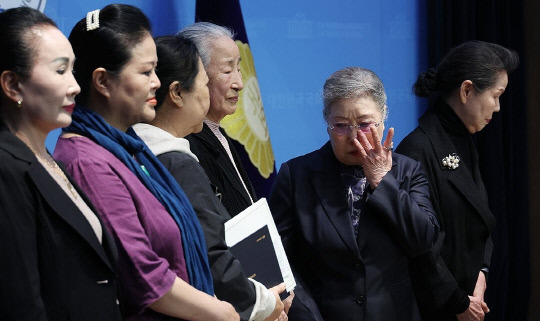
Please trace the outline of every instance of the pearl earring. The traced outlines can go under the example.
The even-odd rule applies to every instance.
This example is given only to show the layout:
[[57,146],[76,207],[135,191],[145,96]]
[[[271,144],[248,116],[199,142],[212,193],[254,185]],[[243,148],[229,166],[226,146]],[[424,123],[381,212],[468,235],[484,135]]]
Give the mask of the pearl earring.
[[18,100],[17,102],[17,106],[20,108],[22,105],[22,100]]

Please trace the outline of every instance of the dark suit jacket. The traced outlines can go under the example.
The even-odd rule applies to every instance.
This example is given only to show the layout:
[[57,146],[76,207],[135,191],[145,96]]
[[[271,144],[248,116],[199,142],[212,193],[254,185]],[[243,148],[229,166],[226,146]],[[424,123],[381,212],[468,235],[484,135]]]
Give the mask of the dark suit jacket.
[[[221,201],[231,216],[236,215],[251,205],[251,202],[226,151],[208,126],[204,124],[203,129],[200,133],[192,134],[185,138],[189,140],[191,151],[198,157],[200,164],[205,170],[212,184],[216,186],[221,196]],[[234,159],[239,172],[254,202],[257,200],[254,189],[238,155],[230,139],[224,131],[220,129],[228,141]]]
[[115,271],[116,249],[110,236],[103,228],[103,245],[100,244],[92,228],[84,216],[56,182],[41,165],[28,147],[0,123],[0,255],[0,320],[6,321],[83,320],[121,320]]
[[[430,183],[431,199],[441,226],[441,233],[433,254],[412,262],[411,269],[413,274],[415,290],[424,320],[455,320],[455,314],[464,311],[468,305],[468,295],[472,295],[481,268],[489,265],[492,249],[490,234],[495,224],[495,220],[488,207],[486,192],[481,180],[478,166],[470,169],[461,161],[457,169],[450,169],[442,165],[442,159],[457,151],[433,111],[429,110],[419,121],[419,127],[409,134],[398,146],[397,151],[421,162]],[[477,177],[478,185],[473,182],[473,175]]]
[[243,320],[247,321],[252,313],[256,298],[255,288],[244,273],[240,263],[232,254],[225,242],[224,223],[231,218],[212,190],[210,182],[203,169],[194,158],[184,153],[176,151],[162,154],[157,157],[171,173],[185,192],[196,213],[204,232],[215,292],[217,297],[232,304]]
[[[420,163],[394,153],[392,168],[375,190],[367,189],[365,204],[362,211],[358,240],[354,238],[348,203],[348,194],[339,172],[339,164],[333,153],[330,143],[309,154],[290,160],[282,165],[270,197],[269,203],[294,273],[300,286],[290,311],[290,320],[321,320],[312,314],[313,308],[309,300],[311,296],[325,321],[368,320],[420,320],[411,286],[407,263],[409,257],[416,257],[429,251],[435,241],[438,227],[429,198],[427,181],[424,177]],[[303,287],[306,293],[300,293]]]

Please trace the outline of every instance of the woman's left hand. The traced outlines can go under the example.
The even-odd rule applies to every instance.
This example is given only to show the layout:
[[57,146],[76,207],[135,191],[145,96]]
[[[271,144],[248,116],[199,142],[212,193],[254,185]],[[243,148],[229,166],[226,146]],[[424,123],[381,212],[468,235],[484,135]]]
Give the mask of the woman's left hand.
[[357,138],[354,139],[354,143],[360,154],[360,158],[362,162],[362,167],[367,180],[372,189],[375,189],[386,174],[391,169],[392,163],[392,149],[393,151],[392,141],[394,134],[394,128],[389,129],[383,145],[381,145],[381,139],[377,130],[373,125],[370,128],[375,146],[372,146],[367,137],[361,130],[357,130]]

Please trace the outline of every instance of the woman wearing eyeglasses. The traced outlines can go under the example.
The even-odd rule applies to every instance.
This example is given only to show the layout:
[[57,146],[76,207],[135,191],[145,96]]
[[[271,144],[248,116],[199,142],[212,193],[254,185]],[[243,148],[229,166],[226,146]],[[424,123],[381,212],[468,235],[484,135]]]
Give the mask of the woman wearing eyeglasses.
[[323,89],[324,110],[323,115],[328,124],[329,141],[318,150],[291,160],[283,164],[277,176],[269,201],[270,206],[298,284],[295,300],[289,312],[290,320],[386,320],[420,320],[408,272],[408,259],[428,253],[437,237],[438,226],[429,198],[428,183],[421,169],[420,163],[392,152],[393,127],[389,129],[385,141],[381,143],[385,127],[383,122],[387,114],[386,95],[381,81],[372,71],[358,67],[348,67],[334,73],[327,79]]

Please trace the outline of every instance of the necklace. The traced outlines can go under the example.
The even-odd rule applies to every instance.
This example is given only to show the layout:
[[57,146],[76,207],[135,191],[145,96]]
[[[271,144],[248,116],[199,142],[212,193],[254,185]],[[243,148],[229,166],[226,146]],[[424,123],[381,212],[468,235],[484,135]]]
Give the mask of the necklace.
[[38,153],[29,145],[28,146],[36,156],[38,158],[45,162],[45,163],[51,168],[63,179],[72,195],[73,195],[74,199],[78,199],[78,195],[77,192],[65,174],[60,168],[56,162],[48,153],[46,158],[42,155]]

